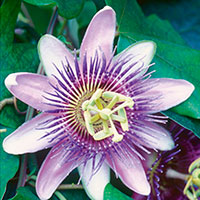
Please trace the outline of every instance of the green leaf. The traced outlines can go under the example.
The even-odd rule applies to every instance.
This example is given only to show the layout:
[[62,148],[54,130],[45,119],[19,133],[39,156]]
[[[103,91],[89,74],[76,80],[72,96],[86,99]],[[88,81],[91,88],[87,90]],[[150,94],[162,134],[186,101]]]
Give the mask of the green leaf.
[[96,8],[95,4],[91,1],[86,1],[88,2],[85,2],[83,9],[80,14],[77,18],[77,21],[79,25],[79,29],[86,27],[90,22],[92,18],[95,14],[96,12]]
[[17,189],[17,194],[12,198],[10,199],[13,200],[39,200],[39,198],[34,194],[33,194],[29,188],[30,187],[21,187]]
[[[89,198],[86,194],[84,190],[63,190],[58,192],[60,193],[68,200],[68,199],[71,200],[89,200]],[[59,200],[61,199],[57,197],[56,191],[53,196],[52,195],[51,200]]]
[[170,41],[179,44],[185,44],[184,40],[181,37],[173,28],[169,22],[159,19],[156,15],[152,15],[147,18],[144,15],[141,9],[135,0],[106,0],[107,4],[111,6],[115,10],[117,15],[118,29],[119,33],[139,33],[145,40],[145,37],[149,37],[148,39],[152,38],[156,38],[162,41]]
[[28,176],[29,175],[30,176],[34,174],[38,171],[38,166],[36,156],[35,154],[28,154],[28,161],[27,165],[29,172]]
[[71,43],[67,41],[66,37],[62,35],[59,35],[57,38],[65,44],[67,45],[71,45]]
[[192,131],[196,136],[200,138],[200,120],[196,119],[193,119],[189,117],[178,115],[180,114],[177,114],[170,110],[163,112],[162,113],[178,123],[179,124],[183,126],[183,127],[188,129]]
[[108,183],[105,188],[104,193],[104,200],[133,200],[132,198],[124,194],[117,189],[109,183]]
[[39,6],[52,5],[57,5],[59,10],[59,14],[67,19],[70,19],[75,17],[78,16],[82,9],[84,4],[85,0],[24,0],[24,1],[33,5]]
[[107,0],[107,4],[111,5],[115,9],[117,16],[118,26],[118,30],[120,35],[118,45],[118,51],[122,50],[131,44],[138,41],[143,40],[153,40],[157,45],[157,52],[154,58],[153,62],[157,63],[150,70],[156,70],[152,77],[165,77],[188,80],[189,82],[193,83],[196,89],[190,98],[185,102],[178,106],[172,110],[178,114],[188,116],[194,118],[200,118],[200,80],[199,82],[200,71],[198,70],[200,66],[200,51],[192,49],[186,46],[182,38],[176,33],[172,27],[168,22],[161,20],[155,15],[146,18],[135,0],[122,0],[124,1],[116,0]]
[[[18,13],[20,9],[20,0],[13,1],[11,0],[5,0],[3,4],[0,8],[0,17],[1,21],[0,28],[0,86],[1,84],[0,91],[0,100],[13,96],[9,92],[4,85],[4,81],[7,76],[11,73],[18,72],[35,72],[39,63],[36,46],[28,43],[13,43],[14,39],[14,30]],[[17,113],[13,106],[7,105],[1,110],[0,115],[0,123],[6,126],[14,128],[18,127],[22,123],[24,122],[24,116]],[[20,110],[24,110],[26,107],[20,104],[19,107]]]
[[93,0],[93,1],[95,4],[98,10],[102,9],[105,5],[106,7],[105,1],[103,0]]
[[[14,130],[10,128],[6,128],[7,130],[6,132],[0,133],[0,144],[1,142],[0,149],[0,185],[0,198],[1,200],[5,192],[7,183],[10,179],[14,177],[14,176],[18,170],[19,166],[19,157],[14,155],[8,154],[3,150],[2,143],[5,137],[9,135],[10,133],[14,131]],[[5,129],[5,127],[0,126],[0,129]]]
[[38,33],[43,34],[46,32],[48,26],[52,13],[52,9],[48,9],[45,7],[40,7],[29,4],[25,2],[24,3],[26,10],[27,8],[28,14],[29,14],[35,29]]
[[163,19],[167,19],[180,34],[189,45],[193,48],[200,49],[200,37],[200,28],[199,24],[200,18],[199,12],[200,4],[200,0],[193,0],[187,1],[189,0],[173,1],[163,1],[153,0],[150,0],[146,1],[141,5],[144,12],[147,15],[154,13],[156,14]]
[[[90,0],[85,2],[84,7],[80,14],[76,19],[76,20],[78,27],[77,26],[78,40],[77,38],[79,45],[78,43],[78,48],[80,48],[80,44],[79,41],[81,42],[84,36],[86,29],[92,18],[96,13],[97,9],[96,10],[96,6],[93,1]],[[75,32],[76,30],[76,24],[71,23],[70,26],[74,29],[70,31],[73,32],[71,31]],[[74,36],[70,37],[75,39],[76,34],[72,33],[70,34]],[[74,26],[74,27],[72,26],[73,24]],[[75,41],[77,40],[73,40]]]

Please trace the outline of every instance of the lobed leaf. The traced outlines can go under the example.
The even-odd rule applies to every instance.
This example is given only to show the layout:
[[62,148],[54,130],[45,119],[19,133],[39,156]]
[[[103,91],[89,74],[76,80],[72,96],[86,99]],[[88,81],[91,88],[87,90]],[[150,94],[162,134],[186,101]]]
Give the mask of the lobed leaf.
[[0,133],[0,159],[1,157],[0,162],[0,199],[2,199],[4,194],[6,190],[6,186],[9,180],[14,177],[14,176],[18,170],[19,166],[19,157],[14,155],[8,154],[3,150],[2,143],[5,137],[9,135],[10,133],[14,131],[13,129],[0,126],[0,129],[4,129],[6,128],[7,130],[6,132]]
[[200,120],[191,118],[190,117],[182,116],[173,112],[174,111],[169,110],[168,111],[162,112],[162,113],[178,123],[185,128],[192,131],[196,136],[200,138]]
[[[0,17],[1,21],[0,28],[0,53],[1,51],[0,58],[0,101],[4,99],[12,96],[6,88],[4,84],[5,78],[10,74],[16,72],[35,72],[39,63],[39,59],[38,58],[36,45],[34,45],[27,43],[14,43],[14,30],[18,13],[20,9],[21,0],[14,1],[10,0],[5,0],[0,8]],[[17,128],[20,124],[24,122],[24,116],[17,113],[13,106],[7,104],[0,112],[0,123],[8,127]],[[19,106],[20,110],[24,110],[26,108],[23,103],[23,106]]]
[[109,183],[108,183],[105,188],[104,193],[104,200],[133,200],[132,198],[128,196],[121,192]]
[[75,17],[78,16],[82,9],[84,4],[85,0],[24,0],[24,1],[33,5],[39,6],[54,5],[58,6],[59,12],[59,14],[67,19],[70,19]]
[[198,0],[193,0],[187,1],[189,0],[173,1],[163,1],[153,0],[149,0],[147,1],[146,1],[141,5],[145,15],[150,15],[148,14],[154,13],[156,14],[163,19],[167,19],[179,33],[184,39],[187,43],[189,45],[193,48],[200,49],[200,28],[199,24],[200,18],[199,12],[200,6],[200,1]]
[[33,194],[29,188],[30,187],[21,187],[17,189],[17,194],[12,198],[10,199],[13,200],[39,200],[39,198],[34,194]]

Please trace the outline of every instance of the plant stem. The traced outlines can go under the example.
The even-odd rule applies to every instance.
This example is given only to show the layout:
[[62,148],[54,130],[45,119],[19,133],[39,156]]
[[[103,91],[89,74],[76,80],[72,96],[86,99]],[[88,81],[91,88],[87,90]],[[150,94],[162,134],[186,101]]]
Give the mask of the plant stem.
[[21,163],[19,175],[19,179],[17,184],[17,188],[22,187],[25,185],[26,180],[26,176],[27,162],[27,154],[23,154],[25,155],[21,156]]
[[[56,189],[59,190],[64,190],[79,189],[84,189],[82,185],[70,184],[62,184]],[[35,186],[35,182],[37,178],[37,176],[33,175],[31,176],[29,176],[29,183],[28,181],[29,185],[30,185],[34,187]]]
[[57,20],[58,14],[58,8],[57,5],[54,9],[52,16],[50,20],[49,27],[48,25],[47,32],[49,34],[53,34],[53,31]]
[[58,36],[62,34],[65,28],[67,21],[66,19],[63,19],[63,22],[61,27],[58,33]]
[[26,114],[27,111],[20,111],[17,105],[17,98],[15,97],[13,97],[15,110],[20,114],[24,114],[22,115]]
[[7,129],[0,129],[0,133],[3,133],[7,131]]
[[[20,168],[18,184],[17,183],[17,188],[22,187],[25,185],[26,181],[26,177],[27,177],[26,173],[27,169],[27,154],[25,154],[21,156],[21,164]],[[58,9],[59,8],[55,7],[47,29],[47,33],[50,34],[52,34],[57,20],[58,14]],[[28,107],[25,119],[25,121],[28,121],[32,119],[34,115],[35,109],[29,106]],[[44,74],[44,69],[41,63],[40,63],[38,67],[37,74]]]
[[21,5],[21,9],[23,13],[28,20],[30,25],[31,25],[31,27],[35,28],[34,24],[29,14],[27,9],[24,4],[23,2]]
[[14,98],[12,97],[10,98],[6,98],[1,101],[0,102],[0,110],[2,110],[5,105],[9,104],[13,104],[14,102]]
[[83,189],[83,186],[81,185],[67,184],[61,184],[58,188],[58,190],[63,190],[76,189]]
[[57,190],[54,194],[61,200],[68,200],[58,191]]

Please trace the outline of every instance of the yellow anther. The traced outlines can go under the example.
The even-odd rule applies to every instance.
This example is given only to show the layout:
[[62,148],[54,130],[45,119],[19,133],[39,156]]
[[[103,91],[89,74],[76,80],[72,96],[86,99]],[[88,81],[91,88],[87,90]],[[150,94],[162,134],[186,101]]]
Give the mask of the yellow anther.
[[113,106],[117,103],[119,98],[117,97],[119,96],[117,96],[113,97],[113,98],[110,102],[106,107],[107,108],[112,109]]
[[112,139],[113,142],[119,142],[123,139],[123,135],[117,134],[119,135],[114,135],[114,137]]
[[112,131],[113,130],[109,128],[108,132],[107,133],[103,130],[100,131],[96,133],[93,137],[96,141],[97,139],[97,141],[102,140],[113,135]]
[[200,169],[200,158],[197,159],[190,164],[189,168],[188,172],[189,171],[190,174],[195,168],[199,167]]
[[105,133],[105,134],[109,134],[109,128],[107,123],[106,120],[102,120],[103,128],[103,129]]
[[112,109],[112,113],[114,113],[119,110],[123,108],[129,106],[127,107],[133,108],[131,107],[135,104],[134,103],[132,99],[127,99],[129,100],[125,102],[120,105],[113,110]]
[[122,140],[123,138],[123,136],[119,134],[118,133],[112,120],[111,119],[110,117],[109,119],[111,126],[114,136],[112,139],[114,142],[118,142]]
[[112,114],[111,119],[115,121],[118,121],[123,123],[126,122],[126,118],[122,117],[119,115]]
[[91,101],[93,101],[99,99],[102,95],[103,90],[101,89],[97,89],[97,90],[92,96],[90,100]]
[[[82,108],[84,112],[84,115],[86,127],[90,135],[92,135],[95,140],[102,140],[113,135],[112,141],[116,142],[120,142],[123,138],[123,135],[119,134],[117,130],[113,121],[117,121],[119,122],[121,126],[123,131],[128,131],[128,119],[127,119],[125,107],[129,107],[132,108],[134,104],[133,100],[129,97],[124,96],[124,95],[113,92],[108,92],[110,91],[103,92],[103,90],[101,89],[97,89],[97,91],[92,95],[91,99],[87,100],[82,104]],[[102,130],[95,132],[95,128],[92,125],[97,122],[102,125]],[[113,106],[115,108],[112,110]]]
[[124,95],[114,92],[107,91],[103,93],[102,96],[103,98],[110,99],[114,98],[116,95],[119,99],[117,100],[120,102],[128,100],[126,99],[130,97],[127,97]]
[[120,122],[120,124],[122,128],[123,131],[128,131],[128,121],[125,109],[123,108],[122,108],[118,110],[118,115],[124,119],[126,120]]
[[192,178],[193,183],[199,187],[200,187],[200,169],[195,169],[192,174],[193,180]]
[[99,120],[100,118],[99,114],[97,114],[93,116],[90,118],[90,123],[92,124]]
[[127,97],[127,107],[128,105],[131,109],[133,107],[134,103],[134,101],[129,97]]
[[87,100],[84,102],[83,102],[82,106],[82,110],[85,111],[86,111],[88,106],[90,102]]
[[99,112],[101,113],[99,113],[101,118],[104,120],[108,120],[111,114],[111,110],[107,108],[104,108],[104,109]]
[[89,134],[93,136],[95,134],[94,129],[92,123],[90,123],[91,119],[91,117],[89,111],[84,111],[84,115],[86,127],[89,133]]
[[101,99],[97,99],[96,98],[95,103],[98,109],[102,110],[103,108],[103,106],[100,100]]
[[110,119],[109,118],[108,115],[102,112],[100,112],[100,115],[101,119],[106,120]]
[[191,163],[191,164],[188,171],[189,171],[190,175],[188,175],[189,177],[187,181],[187,183],[184,189],[183,193],[190,199],[194,199],[194,200],[198,199],[199,196],[200,198],[200,158],[198,158],[198,159]]

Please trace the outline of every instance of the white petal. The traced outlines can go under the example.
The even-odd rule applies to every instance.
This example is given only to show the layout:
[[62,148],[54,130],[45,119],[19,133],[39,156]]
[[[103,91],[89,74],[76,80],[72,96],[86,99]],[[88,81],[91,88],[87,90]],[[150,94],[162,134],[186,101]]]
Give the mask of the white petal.
[[[128,163],[130,158],[126,157],[126,155],[123,156],[123,162],[122,160],[118,158],[118,155],[114,155],[113,157],[111,154],[112,158],[111,160],[108,155],[107,160],[107,161],[109,165],[113,170],[117,174],[118,174],[120,178],[127,187],[136,192],[143,195],[149,195],[151,189],[146,177],[146,175],[142,165],[138,157],[133,155],[132,156],[132,164],[130,165],[126,163]],[[128,162],[126,160],[127,158]]]
[[90,181],[89,182],[90,175],[91,177],[92,162],[93,161],[89,160],[86,165],[84,170],[83,174],[81,173],[83,169],[83,165],[79,166],[78,168],[79,172],[82,177],[82,183],[88,196],[93,200],[103,200],[104,191],[105,187],[110,181],[110,169],[106,163],[103,163],[103,164],[97,173],[92,177]]
[[50,110],[55,108],[55,107],[48,105],[49,101],[43,97],[46,96],[46,92],[53,93],[53,89],[50,85],[50,81],[52,85],[53,84],[53,80],[48,77],[42,75],[30,73],[20,72],[22,73],[14,73],[9,75],[5,80],[5,84],[9,91],[16,97],[27,104],[36,109],[42,111]]
[[69,174],[75,168],[80,165],[81,161],[81,157],[75,161],[67,161],[66,157],[68,152],[70,155],[70,151],[66,152],[61,141],[61,142],[54,146],[48,154],[41,167],[38,174],[36,182],[36,191],[41,200],[49,199],[53,194],[57,188],[61,183]]
[[170,150],[174,148],[174,142],[170,134],[167,130],[160,126],[154,123],[149,122],[141,123],[137,122],[140,123],[136,126],[132,126],[132,128],[136,137],[133,138],[134,140],[143,145],[149,148],[156,149],[158,149],[164,151]]
[[45,113],[43,113],[28,121],[22,125],[11,134],[4,139],[3,143],[3,147],[6,152],[12,154],[21,154],[34,152],[47,148],[51,147],[53,144],[50,142],[51,138],[56,136],[56,134],[51,135],[47,137],[42,138],[43,136],[47,134],[47,130],[43,129],[37,129],[37,128],[42,126],[38,126],[39,124],[55,117]]
[[140,97],[147,97],[145,98],[151,97],[155,97],[155,100],[151,101],[150,103],[154,105],[149,106],[150,111],[154,113],[166,110],[179,104],[188,99],[194,90],[194,86],[189,82],[184,80],[179,79],[161,78],[159,79],[152,79],[148,80],[148,84],[151,85],[154,81],[155,83],[155,87],[153,87],[145,92],[137,96]]
[[96,13],[96,14],[91,21],[88,27],[82,42],[80,49],[80,55],[81,63],[82,63],[85,53],[87,52],[88,63],[90,61],[90,57],[94,57],[96,51],[99,51],[99,47],[103,52],[107,60],[108,61],[111,57],[113,45],[113,41],[115,33],[116,23],[116,18],[114,10],[111,7],[107,6],[103,8],[103,9]]
[[123,65],[121,70],[119,74],[120,75],[130,66],[134,64],[134,66],[130,68],[120,80],[120,82],[124,80],[126,78],[131,74],[135,72],[136,72],[139,68],[141,72],[140,75],[144,74],[148,69],[148,67],[153,58],[154,55],[156,50],[156,45],[154,42],[150,41],[143,41],[132,44],[123,51],[121,53],[114,57],[114,63],[118,63],[121,60],[125,60],[129,59],[127,63]]
[[[74,60],[73,56],[65,46],[62,42],[53,36],[48,34],[42,36],[38,44],[38,49],[40,57],[40,59],[45,69],[46,74],[49,76],[50,76],[53,74],[58,76],[59,78],[59,75],[56,69],[57,66],[57,68],[62,69],[62,62],[67,65],[66,60],[67,59],[73,70],[74,68]],[[54,66],[55,63],[56,67]]]

